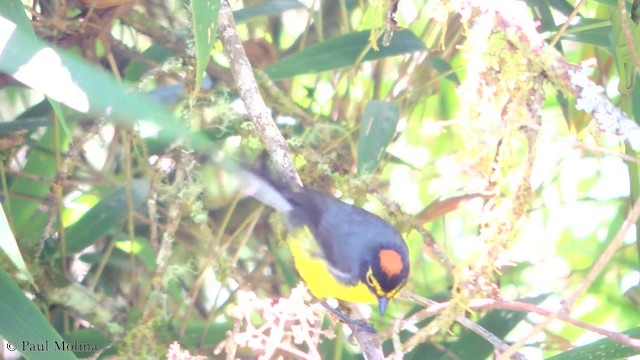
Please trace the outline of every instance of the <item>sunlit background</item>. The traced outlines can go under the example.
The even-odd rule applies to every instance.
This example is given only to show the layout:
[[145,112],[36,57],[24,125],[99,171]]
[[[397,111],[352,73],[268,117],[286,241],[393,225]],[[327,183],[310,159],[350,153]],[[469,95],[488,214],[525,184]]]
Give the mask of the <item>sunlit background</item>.
[[[617,135],[600,131],[589,115],[574,108],[576,100],[539,72],[480,5],[461,6],[472,2],[399,0],[393,39],[419,39],[425,48],[400,47],[400,53],[316,73],[304,67],[314,60],[306,51],[331,39],[374,28],[383,37],[389,1],[307,1],[233,1],[232,8],[252,11],[237,12],[239,34],[257,74],[262,93],[288,143],[303,182],[382,216],[402,231],[410,249],[412,274],[406,289],[426,298],[459,304],[449,315],[465,315],[477,322],[490,317],[491,309],[465,310],[473,299],[532,300],[538,307],[555,312],[579,288],[598,257],[618,233],[632,203],[630,173],[637,170],[638,159]],[[57,117],[66,141],[60,150],[63,164],[49,154],[50,173],[38,173],[27,166],[53,127],[24,124],[19,135],[8,127],[1,128],[2,142],[2,203],[10,221],[20,216],[7,206],[7,198],[56,201],[48,186],[64,163],[65,178],[60,183],[62,204],[60,220],[67,231],[84,222],[115,221],[100,236],[70,253],[66,276],[127,309],[131,330],[112,346],[113,356],[144,356],[145,350],[161,356],[173,339],[195,354],[222,357],[244,331],[252,306],[256,322],[270,322],[278,299],[291,310],[306,298],[300,292],[286,298],[298,282],[277,215],[238,195],[233,173],[221,170],[219,159],[254,163],[264,147],[228,72],[230,64],[218,40],[211,51],[214,66],[208,70],[199,95],[192,97],[195,50],[192,9],[181,1],[163,3],[143,0],[113,18],[108,47],[95,37],[92,60],[85,43],[77,42],[67,50],[99,64],[130,90],[147,94],[167,108],[165,115],[177,118],[193,132],[206,134],[215,154],[189,149],[188,141],[173,139],[168,146],[163,135],[177,133],[142,104],[139,109],[118,107],[129,93],[103,94],[110,105],[82,115],[101,96],[99,84],[89,91],[72,79],[83,74],[52,50],[43,50],[12,77],[37,89],[10,82],[0,89],[0,125]],[[563,1],[503,1],[518,30],[535,28],[548,43],[568,21],[556,49],[571,64],[592,60],[593,79],[616,106],[639,103],[633,93],[620,95],[615,36],[610,13],[617,11],[615,1],[581,2],[577,15],[570,15],[576,4]],[[636,227],[629,228],[622,245],[567,315],[616,333],[636,328],[640,322],[637,297],[624,294],[640,284]],[[34,212],[33,218],[13,233],[37,283],[49,281],[44,273],[61,265],[56,257],[37,256],[58,245],[60,230],[46,211]],[[542,359],[602,339],[601,335],[556,319],[526,341],[520,352],[531,359]],[[371,171],[362,167],[363,122],[372,99],[399,106],[399,116],[389,120],[392,128]],[[385,334],[384,352],[391,353],[391,332],[399,333],[401,343],[430,322],[395,323],[423,309],[415,300],[403,298],[394,301],[383,319],[373,310],[370,319]],[[52,307],[46,317],[66,339],[93,331],[87,341],[112,341],[111,334],[87,316]],[[405,357],[416,359],[430,351],[472,359],[472,355],[454,350],[465,329],[441,316],[442,329]],[[116,210],[98,207],[133,179],[144,179],[133,187],[153,193],[155,218],[144,195],[135,216],[128,212],[125,196]],[[75,34],[73,27],[56,28],[45,20],[55,17],[43,9],[49,1],[21,2],[43,16],[31,21],[39,38],[64,46],[62,33]],[[337,337],[324,337],[317,354],[325,358],[358,358],[361,351],[347,340],[338,325]],[[508,326],[503,342],[509,344],[527,336],[546,317],[532,313]],[[46,95],[76,110],[30,112]],[[171,260],[159,278],[154,278],[161,244],[171,240]],[[26,173],[45,186],[42,194],[16,192]],[[164,306],[152,307],[153,281],[164,281]],[[86,8],[69,6],[60,15],[71,23],[86,15]],[[248,345],[235,350],[247,357],[269,351]],[[276,68],[285,57],[303,54],[298,63],[284,69]],[[330,43],[322,52],[335,51],[335,57],[349,50]],[[304,345],[285,339],[303,352],[314,346],[310,337]],[[182,52],[165,45],[174,40],[184,42]],[[108,121],[124,111],[139,117]],[[302,310],[323,319],[322,307]]]

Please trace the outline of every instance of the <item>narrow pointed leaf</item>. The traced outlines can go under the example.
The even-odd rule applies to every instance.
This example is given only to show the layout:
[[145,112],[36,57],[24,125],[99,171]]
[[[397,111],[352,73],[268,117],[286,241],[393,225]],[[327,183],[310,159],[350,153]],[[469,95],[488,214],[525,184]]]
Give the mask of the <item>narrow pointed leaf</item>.
[[33,278],[27,268],[17,243],[9,224],[8,220],[4,211],[2,203],[0,203],[0,248],[6,255],[21,273],[26,278],[33,284]]
[[[365,30],[335,37],[324,42],[314,45],[281,60],[266,69],[265,73],[273,79],[282,79],[304,74],[308,74],[337,69],[354,65],[362,52],[370,43],[370,30]],[[362,60],[364,62],[404,54],[427,50],[424,43],[409,30],[403,30],[395,33],[389,46],[383,47],[379,39],[379,51],[369,50]]]
[[[640,354],[640,350],[622,344],[614,341],[608,338],[604,338],[583,346],[578,347],[557,355],[547,358],[547,360],[571,360],[594,359],[608,359],[612,360],[617,359],[623,359]],[[633,338],[640,338],[640,327],[623,332],[623,334]]]
[[358,174],[368,174],[374,171],[383,155],[395,132],[400,114],[400,108],[399,104],[375,100],[368,103],[365,109],[361,123],[358,147]]
[[267,17],[279,15],[288,10],[297,9],[306,9],[306,6],[296,0],[270,0],[272,1],[267,1],[235,11],[234,16],[236,23],[243,23],[248,21],[253,18],[260,17]]
[[[49,127],[42,138],[29,154],[26,164],[22,171],[31,176],[20,176],[16,178],[10,187],[10,193],[16,197],[10,197],[10,208],[12,215],[15,236],[22,242],[29,243],[39,241],[44,224],[47,220],[47,208],[42,206],[44,201],[50,193],[50,189],[57,170],[55,157],[56,143],[53,127]],[[71,140],[61,131],[58,146],[61,152],[65,152]]]
[[[32,360],[42,359],[46,360],[51,359],[55,360],[76,359],[75,355],[68,351],[55,351],[57,344],[62,344],[62,339],[40,311],[7,274],[4,269],[0,268],[0,286],[2,290],[2,296],[0,296],[0,337],[6,340],[3,351],[18,352]],[[48,345],[48,351],[41,350],[35,346],[40,345],[42,350]]]
[[[91,245],[117,227],[128,216],[127,211],[127,194],[126,187],[123,186],[104,198],[93,207],[79,220],[67,229],[66,244],[66,249],[69,254],[78,252]],[[133,208],[136,209],[141,206],[148,195],[150,183],[145,180],[133,180],[132,195]]]
[[191,8],[193,19],[194,32],[196,51],[196,80],[194,88],[196,95],[200,88],[202,80],[211,55],[211,51],[213,47],[216,37],[218,15],[220,4],[220,0],[191,0]]

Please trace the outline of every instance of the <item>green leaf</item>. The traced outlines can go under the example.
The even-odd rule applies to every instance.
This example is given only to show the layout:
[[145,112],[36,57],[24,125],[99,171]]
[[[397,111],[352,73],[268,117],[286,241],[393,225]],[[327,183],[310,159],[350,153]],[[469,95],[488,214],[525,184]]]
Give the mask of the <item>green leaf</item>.
[[[115,241],[115,249],[111,253],[106,263],[107,266],[127,270],[132,270],[134,266],[138,266],[131,263],[131,252],[150,270],[155,270],[157,266],[155,253],[152,246],[147,239],[141,238],[136,238],[132,245],[130,239]],[[94,265],[99,264],[103,259],[104,254],[93,252],[86,252],[80,255],[79,259],[84,262]]]
[[444,77],[448,80],[451,81],[457,85],[459,85],[460,81],[456,73],[452,71],[452,67],[448,62],[443,59],[439,57],[430,57],[429,60],[432,66],[441,74],[448,74]]
[[[10,194],[18,196],[8,198],[8,205],[5,210],[11,213],[13,231],[16,237],[24,244],[32,243],[38,241],[42,235],[41,231],[47,219],[47,214],[40,210],[40,205],[48,195],[51,184],[49,180],[53,180],[56,170],[56,165],[54,153],[55,149],[55,143],[53,129],[48,129],[36,145],[32,147],[22,172],[31,176],[15,176],[10,187]],[[32,131],[44,125],[53,125],[52,105],[46,99],[26,110],[13,121],[0,124],[0,135],[20,130]],[[62,133],[59,146],[63,153],[69,145],[67,133]]]
[[[4,270],[0,267],[0,288],[2,288],[2,296],[0,296],[0,336],[6,340],[6,351],[17,351],[29,359],[33,360],[44,359],[76,359],[75,355],[68,351],[56,351],[56,345],[62,344],[63,340],[38,309],[24,294],[21,290]],[[10,343],[15,349],[9,349]],[[41,346],[43,350],[39,350],[36,346]],[[47,346],[49,351],[44,351]]]
[[[594,359],[606,359],[611,360],[625,358],[640,354],[640,350],[622,344],[614,341],[608,338],[605,338],[586,345],[581,346],[551,357],[547,358],[547,360],[571,360]],[[627,336],[636,338],[640,337],[640,326],[623,332]]]
[[[157,266],[156,259],[156,254],[153,247],[148,239],[142,238],[137,238],[132,242],[128,239],[120,240],[116,241],[115,246],[118,249],[128,256],[132,253],[142,261],[146,265],[148,269],[155,270]],[[131,268],[130,264],[128,264],[127,269]]]
[[[111,342],[109,338],[103,334],[93,329],[80,329],[80,330],[67,334],[64,337],[67,342],[71,343],[75,342],[81,344],[74,352],[76,356],[83,358],[88,358],[97,352],[92,349],[92,347],[101,350],[108,346]],[[107,355],[116,356],[115,347],[111,347],[103,352],[101,358],[107,357]],[[82,345],[88,345],[83,347]]]
[[[611,44],[609,36],[612,29],[609,21],[598,19],[593,19],[583,18],[576,24],[570,25],[560,38],[562,40],[568,40],[597,46],[607,51],[611,52]],[[556,26],[555,30],[559,30],[561,28]]]
[[270,243],[268,244],[270,252],[274,256],[275,262],[282,274],[285,283],[289,289],[293,288],[299,282],[299,278],[294,270],[286,260],[287,260],[284,255],[286,251],[284,252],[276,248],[276,249],[273,248],[273,244]]
[[373,100],[367,104],[361,122],[358,146],[358,174],[369,174],[373,172],[377,166],[393,136],[395,133],[400,114],[400,108],[399,104]]
[[635,85],[631,93],[631,102],[633,105],[633,111],[632,109],[633,119],[634,119],[636,123],[640,124],[640,86],[637,85],[640,83],[640,74],[636,74]]
[[6,135],[13,132],[21,130],[33,131],[41,127],[48,126],[52,124],[52,116],[46,116],[48,117],[31,118],[20,121],[0,122],[0,136]]
[[[170,139],[165,139],[167,144],[181,136],[189,138],[190,131],[186,125],[176,120],[167,109],[141,94],[128,90],[116,82],[114,78],[95,65],[89,63],[72,53],[54,48],[49,44],[35,38],[31,33],[20,28],[8,18],[6,6],[1,6],[0,12],[0,71],[8,74],[24,84],[80,112],[98,114],[106,116],[120,125],[131,127],[136,121],[150,123],[159,128],[172,128]],[[202,146],[206,143],[196,142],[192,146]]]
[[[0,6],[0,71],[12,76],[17,80],[74,109],[82,112],[96,114],[107,117],[118,125],[130,128],[137,124],[148,129],[170,129],[171,131],[158,132],[157,141],[167,145],[179,138],[184,138],[186,143],[194,149],[208,153],[213,143],[202,134],[192,134],[187,124],[179,121],[163,106],[148,97],[125,88],[103,70],[71,53],[53,48],[48,44],[35,38],[30,32],[21,30],[16,24],[8,18],[6,6]],[[76,118],[80,121],[95,119],[95,115]],[[16,237],[21,240],[20,229],[16,226],[14,230]],[[38,231],[37,226],[30,226],[29,230],[32,234]],[[46,189],[44,195],[36,196],[37,206],[46,193]],[[34,211],[19,214],[28,218]],[[29,191],[24,195],[33,196]],[[43,178],[53,178],[52,174]],[[12,205],[12,212],[16,211]]]
[[215,42],[217,27],[217,22],[220,4],[220,0],[191,0],[191,8],[193,19],[194,32],[196,51],[196,80],[194,88],[194,94],[197,94],[201,86],[202,79],[211,56],[211,51]]
[[[154,43],[147,49],[142,53],[143,58],[148,59],[160,64],[170,57],[175,55],[171,50],[164,46],[160,44]],[[125,79],[130,82],[134,82],[139,80],[149,69],[149,67],[140,61],[135,58],[127,68],[125,72]]]
[[[300,51],[279,61],[265,69],[265,73],[274,80],[292,77],[303,74],[319,73],[323,71],[332,70],[354,65],[361,54],[370,44],[369,39],[370,31],[366,30],[338,36]],[[426,50],[425,46],[421,40],[409,30],[403,30],[395,33],[391,42],[386,48],[379,39],[379,51],[369,50],[362,60],[362,62],[370,61],[392,56]]]
[[37,129],[44,126],[49,126],[53,124],[53,116],[52,114],[53,110],[49,101],[45,99],[26,110],[22,113],[14,120],[0,123],[0,136],[21,130],[27,130],[28,132],[32,132]]
[[[66,239],[66,249],[68,254],[76,253],[93,244],[99,239],[107,234],[124,220],[128,217],[127,210],[127,194],[126,187],[123,186],[107,196],[90,209],[81,219],[68,228]],[[147,180],[134,179],[132,186],[132,198],[133,208],[136,209],[141,206],[146,199],[149,191],[150,184]]]
[[530,8],[534,16],[534,19],[539,20],[541,24],[541,28],[543,29],[547,26],[551,27],[556,25],[550,8],[550,4],[546,1],[530,0],[524,0]]
[[[18,195],[9,199],[15,237],[24,243],[33,243],[39,240],[48,215],[44,210],[39,208],[50,192],[51,182],[54,178],[57,171],[55,155],[56,144],[53,127],[49,127],[36,146],[32,148],[22,172],[33,177],[21,176],[16,177],[10,188],[10,194]],[[69,147],[70,139],[61,131],[58,147],[62,153]]]
[[306,6],[296,0],[270,0],[272,1],[267,1],[235,11],[234,16],[236,23],[243,23],[248,21],[253,18],[263,16],[267,17],[279,15],[288,10],[306,8]]
[[[568,16],[573,12],[574,8],[574,6],[565,0],[548,0],[549,5],[563,14],[563,15]],[[541,2],[543,1],[536,0],[536,2]],[[617,0],[612,0],[615,1]]]
[[[546,1],[530,0],[526,0],[526,2],[531,9],[534,15],[534,19],[540,22],[540,29],[554,29],[556,25],[550,6],[550,4]],[[562,42],[558,41],[554,47],[561,53],[563,53]],[[555,4],[563,7],[564,8],[562,4]],[[571,6],[570,11],[571,13],[572,8]]]
[[594,0],[594,2],[597,2],[610,7],[616,7],[617,5],[617,0]]
[[228,323],[216,323],[208,324],[202,321],[190,321],[187,326],[184,334],[179,340],[181,344],[188,347],[193,346],[210,346],[218,344],[227,337],[227,332],[232,329],[232,325]]
[[[53,125],[53,108],[49,98],[44,100],[21,113],[14,121],[0,122],[0,136],[21,130],[25,130],[31,133],[39,128]],[[86,115],[78,114],[74,111],[67,108],[62,108],[62,114],[67,124],[82,121],[86,121],[89,117]],[[66,129],[65,130],[67,133],[71,130],[65,124]]]
[[32,275],[27,268],[17,243],[9,224],[8,220],[4,211],[2,203],[0,203],[0,248],[7,256],[25,278],[35,286]]
[[55,115],[55,119],[59,121],[54,122],[54,126],[59,126],[59,131],[64,133],[64,138],[71,138],[72,135],[71,130],[67,122],[64,110],[60,104],[50,99],[46,99],[49,101],[53,111]]
[[[24,6],[20,0],[7,0],[0,3],[0,14],[9,20],[23,33],[33,39],[37,38],[36,37],[29,19],[26,14]],[[6,28],[0,27],[0,48],[8,40],[11,33],[11,28],[10,26]]]

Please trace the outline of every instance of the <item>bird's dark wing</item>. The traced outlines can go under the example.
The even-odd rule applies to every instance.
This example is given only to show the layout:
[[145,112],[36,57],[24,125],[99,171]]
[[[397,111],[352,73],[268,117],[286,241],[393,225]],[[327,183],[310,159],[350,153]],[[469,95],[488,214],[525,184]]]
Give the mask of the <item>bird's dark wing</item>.
[[363,209],[343,202],[328,194],[309,189],[304,189],[291,201],[293,208],[290,218],[308,225],[323,252],[324,257],[334,275],[345,283],[354,284],[359,280],[365,259],[376,254],[385,242],[400,236],[391,225],[377,216]]

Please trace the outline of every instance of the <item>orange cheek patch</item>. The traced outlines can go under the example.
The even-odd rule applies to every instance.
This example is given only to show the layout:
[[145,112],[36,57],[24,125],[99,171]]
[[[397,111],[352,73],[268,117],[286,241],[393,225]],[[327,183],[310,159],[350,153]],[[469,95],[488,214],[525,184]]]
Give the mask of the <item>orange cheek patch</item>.
[[393,276],[398,275],[403,269],[403,264],[402,259],[399,253],[394,250],[384,249],[379,251],[379,256],[381,269],[389,278]]

